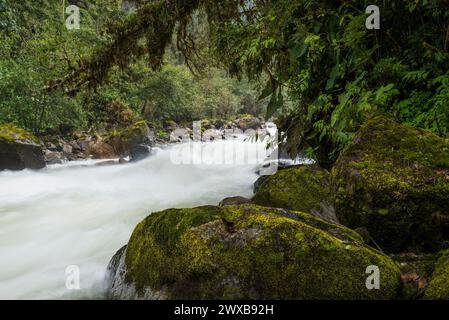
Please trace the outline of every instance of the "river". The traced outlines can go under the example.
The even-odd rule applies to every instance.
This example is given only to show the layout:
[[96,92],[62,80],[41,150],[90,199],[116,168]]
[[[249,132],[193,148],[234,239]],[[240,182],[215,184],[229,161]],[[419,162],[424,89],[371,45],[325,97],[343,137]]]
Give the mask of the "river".
[[[73,162],[62,165],[54,165],[38,171],[25,170],[18,172],[0,171],[0,299],[100,299],[104,297],[104,279],[106,266],[116,251],[127,242],[136,224],[151,212],[173,207],[188,207],[209,204],[216,204],[225,197],[238,195],[248,197],[252,196],[252,186],[258,176],[256,172],[263,159],[260,155],[265,153],[265,143],[246,142],[241,140],[198,143],[191,153],[185,152],[185,143],[156,151],[154,155],[140,162],[119,165],[99,166],[92,160]],[[80,290],[70,290],[66,288],[66,268],[73,265],[80,270]],[[246,155],[244,162],[225,164],[216,160],[233,153]],[[179,164],[179,157],[172,157],[183,153],[183,159],[196,160],[191,164]]]

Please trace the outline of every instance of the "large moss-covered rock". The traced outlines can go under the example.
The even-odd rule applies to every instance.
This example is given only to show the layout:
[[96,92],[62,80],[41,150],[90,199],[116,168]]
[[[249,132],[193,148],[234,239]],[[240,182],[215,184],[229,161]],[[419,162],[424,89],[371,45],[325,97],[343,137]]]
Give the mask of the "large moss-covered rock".
[[280,170],[273,175],[269,176],[262,176],[260,182],[258,180],[255,185],[255,194],[252,200],[254,203],[266,206],[282,208],[305,212],[309,212],[328,221],[336,223],[337,221],[330,192],[329,172],[315,165],[301,165]]
[[[400,270],[390,258],[365,245],[357,233],[344,227],[328,223],[309,214],[248,204],[219,207],[209,206],[187,209],[170,209],[152,214],[137,225],[126,248],[122,248],[110,262],[110,294],[112,298],[185,299],[229,299],[233,298],[252,299],[389,299],[395,297],[399,286]],[[380,289],[368,290],[366,286],[366,267],[376,265],[380,270]]]
[[0,126],[0,170],[20,170],[28,168],[31,169],[40,169],[46,166],[42,148],[38,143],[37,138],[23,129],[18,128],[13,125],[8,124]]
[[428,299],[449,300],[449,250],[445,250],[439,254],[439,258],[436,264],[434,272],[431,280],[429,286],[426,291],[425,298]]
[[340,222],[352,228],[365,227],[375,241],[381,248],[390,252],[411,251],[436,251],[447,246],[449,238],[449,142],[429,132],[396,123],[384,117],[377,117],[368,121],[359,131],[352,142],[341,154],[332,171],[332,184],[335,195],[336,214]]

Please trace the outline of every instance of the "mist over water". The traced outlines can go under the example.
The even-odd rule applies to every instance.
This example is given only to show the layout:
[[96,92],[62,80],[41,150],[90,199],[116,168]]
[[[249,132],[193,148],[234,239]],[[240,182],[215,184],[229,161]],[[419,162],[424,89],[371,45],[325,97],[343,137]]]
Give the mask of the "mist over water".
[[[163,150],[158,150],[156,154],[140,162],[121,165],[98,166],[91,160],[52,166],[39,171],[0,172],[0,299],[46,299],[103,298],[105,270],[110,259],[120,247],[126,244],[136,224],[152,212],[173,207],[188,207],[209,204],[215,205],[223,198],[237,195],[251,197],[253,183],[258,177],[256,173],[266,153],[265,144],[261,142],[223,141],[203,143],[190,154],[185,152],[185,145],[176,145]],[[74,264],[80,268],[81,290],[66,290],[66,267]],[[247,161],[228,164],[216,159],[231,153],[245,154]],[[196,161],[183,161],[190,164],[173,164],[173,153],[197,159]]]

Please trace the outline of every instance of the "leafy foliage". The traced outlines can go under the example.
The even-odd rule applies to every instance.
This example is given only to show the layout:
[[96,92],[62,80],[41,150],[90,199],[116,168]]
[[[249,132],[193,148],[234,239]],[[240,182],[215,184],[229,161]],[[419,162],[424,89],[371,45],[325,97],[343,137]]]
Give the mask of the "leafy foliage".
[[[63,79],[74,74],[83,63],[83,57],[93,55],[101,48],[111,42],[111,30],[134,18],[131,12],[123,11],[121,0],[113,1],[100,0],[90,2],[76,1],[81,10],[81,30],[67,30],[64,24],[62,2],[57,0],[40,0],[32,2],[18,2],[10,0],[0,0],[0,123],[14,123],[38,134],[63,126],[75,129],[85,129],[91,127],[112,127],[124,125],[144,115],[150,122],[162,122],[168,119],[178,121],[188,121],[205,117],[227,117],[235,112],[259,114],[263,104],[256,102],[256,93],[247,81],[238,82],[216,68],[209,68],[202,74],[194,76],[180,53],[171,43],[166,51],[165,66],[157,73],[141,59],[133,60],[128,70],[113,68],[96,91],[83,91],[76,95],[69,95],[61,90],[48,90],[57,78]],[[198,20],[196,28],[204,28],[205,24]],[[198,58],[194,65],[199,65],[203,58]]]

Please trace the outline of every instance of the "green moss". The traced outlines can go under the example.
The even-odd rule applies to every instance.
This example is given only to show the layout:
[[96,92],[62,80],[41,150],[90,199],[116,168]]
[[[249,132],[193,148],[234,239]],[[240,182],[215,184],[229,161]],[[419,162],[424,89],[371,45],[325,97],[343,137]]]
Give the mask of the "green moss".
[[155,136],[161,139],[165,139],[169,138],[169,133],[164,130],[160,130],[158,131],[157,131],[155,135],[157,135]]
[[449,300],[449,250],[445,250],[440,253],[435,269],[433,273],[432,279],[426,291],[425,298],[428,299]]
[[5,125],[0,125],[0,140],[2,140],[9,143],[20,142],[28,142],[37,143],[39,142],[37,138],[32,134],[22,129],[17,127],[12,124],[3,124]]
[[[200,225],[207,222],[218,218],[222,213],[215,207],[208,206],[189,209],[170,209],[152,214],[138,224],[133,233],[128,245],[126,262],[129,269],[129,274],[136,283],[138,288],[141,289],[146,285],[150,285],[155,288],[160,288],[163,283],[176,281],[179,275],[175,265],[176,259],[178,253],[176,249],[179,237],[186,229]],[[147,265],[149,268],[139,268],[143,265]],[[161,269],[162,272],[157,272]]]
[[125,141],[134,139],[136,136],[147,135],[148,135],[149,131],[149,129],[145,120],[142,120],[137,122],[133,124],[132,125],[120,130],[116,129],[112,131],[106,139],[106,140],[110,140],[114,138],[120,138],[120,139]]
[[303,165],[280,170],[266,179],[258,189],[252,200],[257,204],[307,212],[319,209],[320,203],[324,200],[330,201],[329,173],[325,170],[313,165]]
[[116,153],[125,156],[129,154],[129,150],[133,145],[138,144],[146,143],[147,142],[150,131],[146,121],[142,120],[135,123],[134,124],[122,129],[116,129],[112,131],[109,135],[105,137],[105,142],[111,145],[114,149]]
[[[216,298],[285,299],[387,299],[395,297],[399,282],[399,269],[390,259],[379,252],[363,244],[360,235],[346,228],[327,223],[308,214],[246,204],[238,206],[214,207],[202,207],[190,209],[171,209],[150,215],[136,227],[128,245],[126,260],[128,270],[127,280],[133,282],[141,293],[147,286],[155,290],[164,289],[172,299],[211,299]],[[365,270],[368,265],[377,265],[381,271],[381,290],[368,290],[365,285],[366,277]]]
[[449,142],[429,132],[396,123],[384,117],[377,117],[367,122],[360,130],[350,145],[342,152],[331,173],[332,187],[335,197],[336,212],[340,221],[351,228],[366,227],[371,235],[382,248],[390,252],[411,251],[436,251],[448,245],[449,234],[449,153],[442,150],[449,150]]

